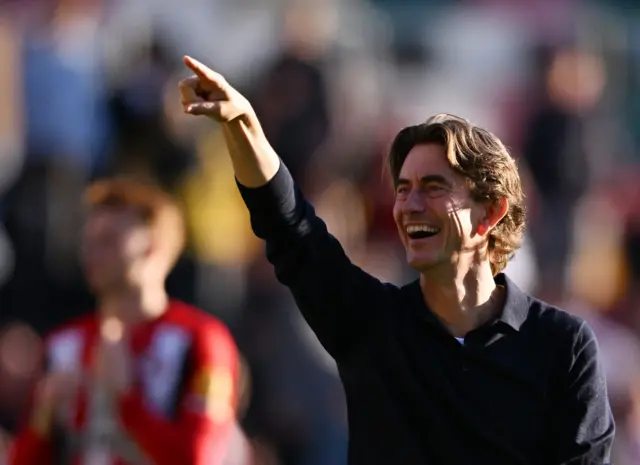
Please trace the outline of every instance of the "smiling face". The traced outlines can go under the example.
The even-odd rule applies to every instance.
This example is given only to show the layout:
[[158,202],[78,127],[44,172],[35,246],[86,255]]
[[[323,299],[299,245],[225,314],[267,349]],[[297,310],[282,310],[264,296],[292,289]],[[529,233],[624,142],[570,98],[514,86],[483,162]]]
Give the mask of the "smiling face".
[[494,276],[505,268],[509,259],[521,244],[525,226],[525,203],[517,166],[504,145],[496,136],[462,118],[447,113],[431,116],[426,122],[404,128],[395,137],[389,153],[389,169],[396,191],[394,214],[401,239],[406,248],[409,262],[416,270],[423,271],[443,264],[458,265],[463,255],[467,257],[467,266],[474,266],[482,262],[489,265]]
[[405,159],[396,182],[395,202],[393,213],[400,237],[406,249],[408,263],[415,269],[421,272],[438,267],[456,264],[464,253],[486,253],[487,234],[492,224],[495,224],[495,208],[473,200],[468,180],[460,174],[454,171],[447,161],[444,146],[434,143],[415,145]]

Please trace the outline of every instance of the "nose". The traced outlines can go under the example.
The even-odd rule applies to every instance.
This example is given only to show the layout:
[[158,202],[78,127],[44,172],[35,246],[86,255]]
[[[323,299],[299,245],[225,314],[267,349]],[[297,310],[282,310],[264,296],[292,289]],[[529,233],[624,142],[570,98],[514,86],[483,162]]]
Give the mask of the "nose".
[[422,212],[425,207],[423,198],[419,191],[413,188],[409,193],[406,199],[403,203],[403,209],[402,207],[404,213],[415,213]]

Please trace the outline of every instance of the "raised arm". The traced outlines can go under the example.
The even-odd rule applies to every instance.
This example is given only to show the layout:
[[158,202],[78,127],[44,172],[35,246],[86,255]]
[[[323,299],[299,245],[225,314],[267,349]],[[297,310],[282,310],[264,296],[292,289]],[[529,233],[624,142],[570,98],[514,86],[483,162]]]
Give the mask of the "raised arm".
[[221,123],[241,193],[249,210],[253,229],[256,235],[266,241],[268,258],[274,266],[278,279],[291,290],[299,308],[325,348],[335,357],[347,350],[365,332],[363,327],[371,321],[389,298],[394,288],[383,284],[351,263],[337,240],[328,233],[325,223],[317,217],[313,208],[306,200],[268,141],[249,102],[226,82],[223,77],[191,58],[185,57],[185,63],[195,74],[179,83],[182,101],[186,113],[197,115],[204,115]]
[[220,123],[232,161],[236,178],[241,185],[252,188],[263,186],[269,182],[276,174],[280,165],[280,160],[266,138],[255,113],[247,99],[236,90],[220,75],[193,58],[185,57],[184,62],[195,74],[179,83],[182,103],[186,112],[193,115],[204,115]]

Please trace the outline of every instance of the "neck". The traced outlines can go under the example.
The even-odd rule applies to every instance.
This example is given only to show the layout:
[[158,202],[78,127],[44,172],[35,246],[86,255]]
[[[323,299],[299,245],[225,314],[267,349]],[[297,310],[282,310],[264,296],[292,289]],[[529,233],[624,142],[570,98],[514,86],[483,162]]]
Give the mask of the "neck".
[[496,286],[489,262],[476,263],[466,266],[459,262],[455,268],[443,273],[443,270],[435,270],[422,273],[420,279],[420,284],[425,303],[429,308],[451,332],[454,336],[463,337],[469,332],[496,317],[501,310],[503,303],[503,289]]
[[152,320],[161,316],[166,310],[168,303],[168,297],[163,285],[158,286],[143,286],[139,288],[132,288],[119,292],[109,293],[99,298],[99,315],[101,319],[115,317],[127,325],[138,323],[144,321]]

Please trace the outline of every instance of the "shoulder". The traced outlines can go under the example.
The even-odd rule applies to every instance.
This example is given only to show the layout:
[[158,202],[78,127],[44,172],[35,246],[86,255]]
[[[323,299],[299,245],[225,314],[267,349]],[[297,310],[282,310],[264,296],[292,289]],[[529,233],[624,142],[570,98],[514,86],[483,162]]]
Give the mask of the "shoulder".
[[543,341],[559,353],[570,355],[573,360],[580,355],[596,356],[598,349],[596,336],[593,330],[585,319],[534,297],[530,297],[531,304],[528,319],[534,321],[536,330]]
[[94,314],[92,313],[72,320],[55,328],[44,337],[43,349],[45,358],[51,368],[60,369],[74,368],[76,366],[81,364],[83,349],[88,338],[97,329],[97,320]]
[[185,330],[195,335],[203,334],[207,335],[213,332],[227,331],[226,325],[219,319],[194,306],[178,300],[172,300],[166,320],[167,323],[182,327]]
[[94,313],[90,313],[73,319],[56,327],[44,336],[44,344],[45,348],[48,348],[62,344],[66,342],[68,345],[72,341],[77,341],[77,343],[84,341],[91,332],[97,330],[97,319]]
[[529,296],[530,304],[529,317],[537,320],[538,324],[549,331],[560,334],[576,334],[583,330],[584,327],[588,327],[586,321],[582,318],[565,310],[550,304],[534,297]]
[[95,313],[93,312],[75,318],[55,327],[45,335],[45,340],[55,339],[67,335],[77,333],[87,333],[97,326],[97,319]]
[[181,301],[176,300],[172,300],[168,314],[165,320],[165,325],[174,327],[189,336],[194,346],[203,350],[214,347],[228,346],[235,346],[233,338],[228,328],[222,321],[198,308]]

